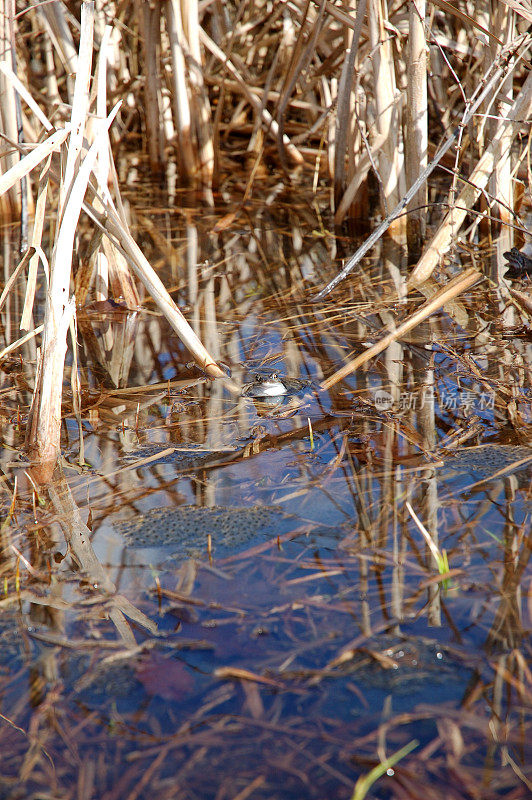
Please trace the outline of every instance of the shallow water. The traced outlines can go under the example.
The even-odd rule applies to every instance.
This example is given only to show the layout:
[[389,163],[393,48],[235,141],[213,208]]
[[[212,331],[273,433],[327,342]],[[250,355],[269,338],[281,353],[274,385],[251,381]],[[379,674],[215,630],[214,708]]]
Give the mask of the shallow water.
[[[51,499],[36,507],[16,453],[22,445],[34,349],[4,364],[2,434],[5,515],[18,477],[17,516],[3,526],[5,592],[1,622],[2,750],[0,797],[167,798],[350,798],[357,778],[414,739],[419,744],[373,789],[375,797],[418,797],[420,785],[432,798],[465,797],[526,797],[530,763],[530,498],[532,470],[526,436],[530,426],[529,343],[495,293],[478,286],[358,372],[324,393],[318,383],[377,337],[382,326],[406,317],[421,301],[385,302],[405,255],[385,241],[333,297],[317,305],[310,300],[356,243],[329,233],[322,197],[320,218],[306,195],[273,188],[220,233],[211,230],[230,208],[222,204],[213,212],[167,208],[156,194],[135,212],[143,248],[211,353],[231,370],[228,380],[209,381],[194,367],[176,336],[148,299],[139,313],[89,314],[80,327],[83,449],[66,390],[63,474]],[[260,368],[313,381],[311,389],[284,401],[259,403],[237,391]],[[407,501],[447,556],[450,572],[442,576],[406,505]]]

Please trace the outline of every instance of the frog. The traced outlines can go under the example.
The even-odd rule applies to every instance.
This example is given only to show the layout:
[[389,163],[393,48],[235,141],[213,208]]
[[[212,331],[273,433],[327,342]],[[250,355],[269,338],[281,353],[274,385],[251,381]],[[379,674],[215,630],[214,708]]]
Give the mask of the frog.
[[312,381],[301,379],[284,377],[275,372],[265,375],[257,374],[253,376],[253,380],[243,386],[241,394],[246,397],[257,398],[264,398],[290,396],[298,393],[310,385]]

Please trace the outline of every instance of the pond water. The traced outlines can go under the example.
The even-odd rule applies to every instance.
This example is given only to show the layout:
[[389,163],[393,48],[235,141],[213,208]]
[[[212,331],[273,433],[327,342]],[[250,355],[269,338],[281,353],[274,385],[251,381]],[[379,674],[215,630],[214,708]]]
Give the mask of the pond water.
[[[228,367],[228,379],[210,381],[200,372],[148,297],[139,312],[99,305],[80,310],[78,331],[82,408],[79,420],[73,410],[67,372],[62,471],[50,495],[37,503],[19,456],[36,357],[33,344],[2,362],[3,595],[0,622],[1,747],[0,798],[217,798],[352,798],[356,780],[383,763],[383,773],[368,794],[378,798],[530,797],[531,733],[530,627],[531,615],[531,480],[530,334],[494,288],[478,285],[326,393],[319,383],[419,306],[424,298],[414,292],[402,303],[394,292],[408,263],[399,242],[382,241],[334,295],[316,304],[312,299],[357,243],[330,230],[325,198],[274,183],[244,208],[220,201],[214,210],[168,204],[154,189],[146,201],[130,198],[136,239],[212,355]],[[270,372],[311,382],[299,392],[261,402],[239,392],[257,374]],[[470,248],[459,247],[436,279],[441,284],[470,260]],[[414,515],[427,530],[449,569],[442,575]],[[411,751],[387,770],[385,760],[411,742]],[[17,477],[15,515],[8,515]]]

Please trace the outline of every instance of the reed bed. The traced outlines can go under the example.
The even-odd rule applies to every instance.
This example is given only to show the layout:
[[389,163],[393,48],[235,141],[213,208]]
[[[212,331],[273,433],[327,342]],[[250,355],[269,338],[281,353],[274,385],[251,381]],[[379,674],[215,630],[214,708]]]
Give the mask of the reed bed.
[[[124,101],[110,136],[117,153],[142,139],[151,170],[163,175],[176,166],[180,182],[204,190],[207,196],[227,175],[226,155],[247,150],[261,158],[276,150],[280,161],[287,169],[298,165],[309,172],[318,169],[332,181],[337,221],[358,213],[368,191],[378,189],[382,214],[392,210],[420,175],[434,149],[460,124],[467,126],[467,141],[460,140],[459,161],[473,161],[491,143],[499,127],[499,116],[519,92],[528,71],[526,27],[532,16],[526,2],[498,3],[492,15],[469,3],[361,1],[350,7],[324,2],[199,3],[195,0],[176,0],[155,6],[147,3],[95,4],[95,45],[98,52],[107,25],[112,27],[106,43],[108,102]],[[10,31],[3,60],[9,61],[14,31],[17,46],[16,71],[55,125],[66,119],[73,97],[79,35],[79,3],[54,2],[23,8],[10,20],[6,4],[4,30]],[[513,209],[511,164],[516,152],[497,165],[493,199],[507,210],[498,212],[506,223]],[[472,97],[492,65],[500,65],[503,73],[479,112],[464,122]],[[412,202],[409,220],[423,238],[427,191],[423,184]],[[12,143],[16,102],[2,106],[2,132]],[[38,120],[24,112],[24,141],[37,141],[41,135]],[[517,145],[520,131],[518,123],[506,135]],[[8,83],[10,98],[17,95]],[[3,158],[15,157],[12,149]]]

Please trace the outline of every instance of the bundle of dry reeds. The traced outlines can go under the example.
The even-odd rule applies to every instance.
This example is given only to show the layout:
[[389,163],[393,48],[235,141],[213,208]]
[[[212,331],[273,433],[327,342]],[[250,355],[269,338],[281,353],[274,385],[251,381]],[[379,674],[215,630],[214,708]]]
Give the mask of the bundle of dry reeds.
[[[106,80],[111,101],[123,100],[111,137],[115,147],[125,147],[142,132],[151,170],[163,174],[177,164],[181,182],[195,184],[208,194],[223,176],[223,153],[237,140],[259,154],[264,136],[276,149],[284,166],[304,165],[315,171],[323,162],[334,186],[337,223],[358,209],[366,196],[368,174],[379,191],[383,215],[393,209],[422,172],[433,149],[460,124],[465,125],[458,158],[472,160],[488,145],[498,129],[499,118],[525,79],[528,39],[518,31],[532,21],[529,5],[524,2],[499,2],[492,15],[476,4],[446,2],[362,0],[349,6],[317,0],[296,0],[290,4],[265,0],[253,3],[200,3],[196,1],[95,3],[95,43],[99,50],[107,24],[112,27],[108,38]],[[73,97],[79,35],[78,4],[58,1],[23,9],[11,19],[7,3],[3,14],[4,60],[9,61],[16,34],[18,73],[50,117],[66,119]],[[513,205],[510,160],[502,143],[490,191],[500,208],[499,214],[504,221]],[[427,191],[423,182],[410,202],[409,227],[418,250],[424,234]],[[501,66],[502,74],[472,118],[467,114],[492,65]],[[2,112],[2,132],[13,141],[16,130],[14,89],[10,84]],[[36,119],[26,113],[23,120],[26,139],[34,142],[40,137]],[[515,139],[515,128],[504,137]]]

